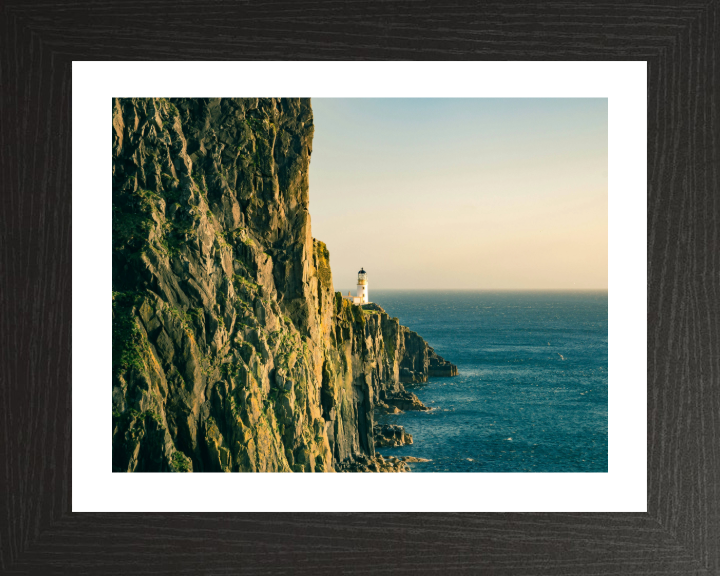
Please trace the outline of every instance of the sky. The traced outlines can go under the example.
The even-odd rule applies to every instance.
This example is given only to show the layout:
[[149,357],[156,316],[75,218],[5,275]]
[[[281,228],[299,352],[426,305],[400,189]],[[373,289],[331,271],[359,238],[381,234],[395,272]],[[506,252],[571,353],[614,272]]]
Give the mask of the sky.
[[328,245],[335,289],[354,290],[359,267],[366,269],[371,300],[373,289],[608,289],[607,99],[312,99],[315,129],[310,169],[310,210],[313,236]]

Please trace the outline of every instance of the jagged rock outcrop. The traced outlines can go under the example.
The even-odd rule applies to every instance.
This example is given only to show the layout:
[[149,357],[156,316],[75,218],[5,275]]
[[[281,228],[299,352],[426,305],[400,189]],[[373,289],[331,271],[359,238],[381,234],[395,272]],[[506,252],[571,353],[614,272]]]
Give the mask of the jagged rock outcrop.
[[418,405],[403,388],[402,369],[412,370],[415,379],[432,375],[433,366],[447,365],[439,356],[433,365],[431,347],[378,307],[355,307],[334,292],[327,247],[311,236],[308,177],[314,127],[311,107],[308,99],[116,99],[113,103],[113,471],[400,471],[406,464],[387,462],[375,454],[373,409],[380,398],[387,407],[396,399],[405,406]]
[[374,427],[375,447],[396,447],[413,444],[412,436],[406,432],[403,426],[387,424],[383,425],[377,425]]
[[457,376],[457,367],[436,354],[434,350],[415,332],[403,327],[405,351],[400,368],[400,381],[404,383],[419,383],[426,382],[429,376]]
[[428,373],[428,377],[450,377],[458,375],[458,371],[457,366],[441,357],[430,347],[428,345],[428,356],[429,360]]
[[407,391],[403,391],[389,396],[383,396],[382,401],[386,404],[395,408],[401,411],[415,410],[416,411],[427,411],[431,409],[424,405],[415,394]]
[[337,465],[337,472],[410,472],[409,466],[407,466],[405,458],[390,457],[386,459],[380,454],[370,457],[363,455],[358,455],[355,459],[342,462]]

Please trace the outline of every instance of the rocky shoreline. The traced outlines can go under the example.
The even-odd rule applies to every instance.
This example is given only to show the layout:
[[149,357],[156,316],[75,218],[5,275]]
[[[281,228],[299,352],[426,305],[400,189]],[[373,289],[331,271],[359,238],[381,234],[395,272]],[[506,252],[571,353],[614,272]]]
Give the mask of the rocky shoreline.
[[423,462],[429,462],[429,459],[413,457],[400,457],[390,456],[386,458],[379,454],[373,457],[367,457],[361,456],[351,461],[338,464],[337,472],[377,472],[396,473],[411,472],[411,469],[407,463]]
[[412,436],[406,432],[403,426],[386,424],[384,425],[375,425],[374,429],[375,445],[376,448],[383,447],[396,447],[413,444]]
[[[112,374],[112,471],[199,472],[265,472],[406,471],[408,459],[384,458],[374,451],[387,435],[375,426],[375,414],[428,409],[404,384],[427,381],[430,376],[455,376],[458,368],[435,353],[423,339],[376,305],[354,306],[334,291],[329,251],[323,242],[312,238],[308,178],[314,127],[309,99],[248,99],[120,98],[112,102],[112,307],[113,329]],[[394,442],[411,436],[403,431],[387,436]]]

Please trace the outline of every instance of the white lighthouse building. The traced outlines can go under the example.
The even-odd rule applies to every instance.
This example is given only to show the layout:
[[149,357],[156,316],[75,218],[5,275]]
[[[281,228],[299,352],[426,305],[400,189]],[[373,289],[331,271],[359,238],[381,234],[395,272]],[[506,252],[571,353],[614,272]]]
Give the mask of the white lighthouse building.
[[367,273],[363,268],[358,272],[357,289],[357,296],[352,296],[349,292],[347,296],[343,295],[343,298],[348,300],[357,305],[369,303],[368,292],[368,286]]

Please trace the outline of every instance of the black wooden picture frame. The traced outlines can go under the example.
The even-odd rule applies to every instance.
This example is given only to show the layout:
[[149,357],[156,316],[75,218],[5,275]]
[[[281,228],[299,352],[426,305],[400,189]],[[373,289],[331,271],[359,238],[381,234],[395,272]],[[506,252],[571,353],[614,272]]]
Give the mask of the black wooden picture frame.
[[[536,575],[720,574],[720,155],[720,17],[718,0],[679,2],[473,2],[430,3],[426,1],[294,2],[174,1],[25,2],[9,0],[0,4],[0,233],[0,451],[0,572],[11,574],[311,574],[440,573]],[[92,265],[71,258],[71,69],[73,60],[199,60],[337,59],[466,60],[643,60],[648,65],[648,513],[408,514],[88,514],[71,512],[71,363],[83,361],[83,350],[71,349],[72,266]]]

